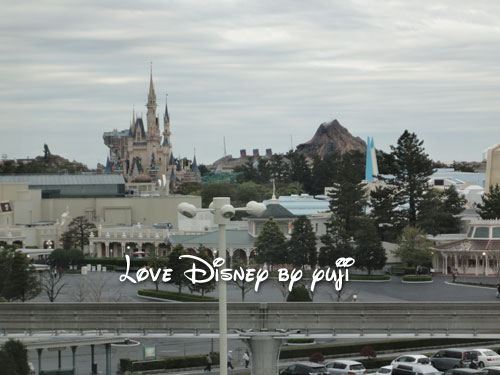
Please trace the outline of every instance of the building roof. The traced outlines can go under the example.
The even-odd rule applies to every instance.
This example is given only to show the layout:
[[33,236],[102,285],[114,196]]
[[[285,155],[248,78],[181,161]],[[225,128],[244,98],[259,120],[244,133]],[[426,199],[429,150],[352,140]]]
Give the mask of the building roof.
[[[294,215],[298,216],[303,215],[307,216],[330,211],[329,206],[329,201],[326,199],[318,199],[313,196],[302,194],[304,195],[300,195],[280,196],[278,201],[281,206],[285,208],[289,211]],[[269,200],[262,202],[267,205],[272,201]]]
[[125,184],[125,180],[121,174],[99,174],[57,175],[45,174],[33,175],[28,174],[24,175],[0,175],[0,183],[26,183],[31,186],[58,185],[108,185]]
[[247,219],[258,220],[266,220],[272,217],[275,219],[294,219],[298,217],[280,204],[274,203],[269,203],[267,207],[263,214],[258,217],[252,216],[247,217]]
[[[203,245],[209,247],[211,246],[218,247],[219,240],[218,235],[218,230],[204,234],[198,235],[173,235],[169,236],[169,240],[173,245],[178,244],[198,246]],[[248,231],[240,230],[226,230],[226,243],[227,247],[246,246],[253,246],[255,239],[249,235]]]
[[129,135],[130,130],[128,129],[120,131],[119,132],[116,128],[115,130],[108,132],[104,132],[103,135],[104,137],[108,136],[112,137],[113,136],[124,137],[128,137]]

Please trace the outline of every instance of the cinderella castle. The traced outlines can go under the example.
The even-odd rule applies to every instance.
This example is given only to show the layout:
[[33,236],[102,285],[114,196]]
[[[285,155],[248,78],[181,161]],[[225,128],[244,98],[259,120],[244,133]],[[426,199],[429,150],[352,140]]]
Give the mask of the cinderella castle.
[[201,182],[201,176],[194,156],[192,163],[184,160],[174,158],[172,149],[169,112],[166,103],[163,119],[163,132],[160,128],[160,119],[156,112],[157,107],[156,96],[151,72],[148,98],[147,103],[146,128],[142,117],[136,117],[134,110],[129,129],[118,131],[117,129],[103,134],[104,144],[109,147],[110,151],[106,167],[106,173],[122,173],[128,182],[148,182],[155,181],[165,175],[172,185],[181,182]]

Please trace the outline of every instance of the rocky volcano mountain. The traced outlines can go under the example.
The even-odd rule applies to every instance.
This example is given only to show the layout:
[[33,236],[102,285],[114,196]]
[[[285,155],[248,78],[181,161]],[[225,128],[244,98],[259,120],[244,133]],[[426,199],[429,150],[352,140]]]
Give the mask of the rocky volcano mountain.
[[320,125],[312,139],[307,142],[297,146],[297,150],[306,156],[312,158],[315,154],[322,158],[330,152],[336,152],[343,153],[354,150],[358,150],[364,152],[366,151],[366,143],[360,137],[355,137],[335,119],[328,123],[323,123]]

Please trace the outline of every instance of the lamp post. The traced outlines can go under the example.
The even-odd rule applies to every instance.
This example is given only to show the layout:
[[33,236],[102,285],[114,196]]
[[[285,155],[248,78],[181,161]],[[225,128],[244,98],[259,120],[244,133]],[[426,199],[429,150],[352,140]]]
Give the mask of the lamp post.
[[[264,204],[253,201],[249,202],[245,208],[234,208],[230,203],[230,198],[224,197],[215,197],[210,205],[208,210],[214,213],[214,221],[218,226],[219,231],[218,240],[218,257],[222,258],[225,265],[226,257],[226,225],[235,214],[235,211],[247,211],[250,215],[259,216],[265,211],[266,207]],[[227,304],[226,281],[220,280],[218,284],[219,292],[219,341],[220,375],[227,375]],[[178,205],[178,212],[188,218],[195,218],[197,211],[207,211],[197,209],[194,205],[184,202]]]
[[483,257],[483,273],[485,277],[487,273],[486,272],[486,266],[487,268],[486,259],[487,259],[486,256],[486,252],[484,252],[482,253]]

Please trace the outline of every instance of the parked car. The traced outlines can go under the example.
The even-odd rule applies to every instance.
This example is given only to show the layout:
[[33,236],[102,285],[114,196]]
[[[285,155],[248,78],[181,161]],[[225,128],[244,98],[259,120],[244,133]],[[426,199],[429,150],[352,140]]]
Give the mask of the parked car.
[[432,356],[430,357],[431,365],[441,371],[445,371],[454,368],[465,367],[469,367],[472,360],[478,358],[477,352],[470,349],[456,348],[447,349],[441,350]]
[[391,374],[393,366],[391,365],[386,365],[388,366],[383,366],[380,368],[374,373],[371,375],[387,375]]
[[453,368],[455,369],[450,369],[443,373],[443,375],[486,375],[485,371],[484,370],[465,368]]
[[429,357],[419,354],[412,354],[410,355],[405,355],[398,357],[391,362],[391,365],[394,366],[399,363],[413,363],[426,364],[430,364],[430,362]]
[[367,373],[366,369],[362,363],[356,361],[348,360],[334,360],[326,363],[326,367],[330,375],[362,375]]
[[394,375],[441,375],[441,372],[434,367],[430,365],[426,364],[410,363],[400,363],[394,366],[393,366],[391,374]]
[[493,366],[491,367],[487,367],[483,369],[483,372],[487,375],[500,375],[500,366]]
[[476,349],[472,349],[477,352],[478,359],[477,357],[479,367],[481,368],[493,366],[500,366],[500,355],[493,351],[493,350],[481,348]]
[[308,375],[312,374],[317,375],[328,375],[328,371],[324,365],[312,362],[298,362],[287,367],[280,372],[280,375]]

